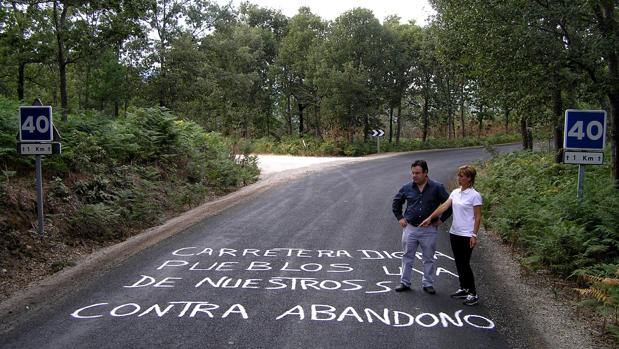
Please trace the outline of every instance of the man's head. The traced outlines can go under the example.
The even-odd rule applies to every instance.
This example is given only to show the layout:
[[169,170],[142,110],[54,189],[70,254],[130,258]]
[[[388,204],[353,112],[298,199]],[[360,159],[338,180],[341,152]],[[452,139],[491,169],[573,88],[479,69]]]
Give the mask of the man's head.
[[424,185],[427,180],[428,168],[427,164],[425,160],[417,160],[411,164],[411,175],[413,182],[414,182],[419,185]]

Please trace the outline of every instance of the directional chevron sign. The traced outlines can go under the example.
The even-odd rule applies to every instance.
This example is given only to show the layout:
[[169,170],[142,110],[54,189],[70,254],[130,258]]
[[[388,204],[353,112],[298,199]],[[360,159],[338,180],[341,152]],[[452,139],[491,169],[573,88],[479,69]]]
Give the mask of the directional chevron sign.
[[376,130],[370,130],[370,135],[374,137],[383,137],[384,135],[384,130],[380,129]]

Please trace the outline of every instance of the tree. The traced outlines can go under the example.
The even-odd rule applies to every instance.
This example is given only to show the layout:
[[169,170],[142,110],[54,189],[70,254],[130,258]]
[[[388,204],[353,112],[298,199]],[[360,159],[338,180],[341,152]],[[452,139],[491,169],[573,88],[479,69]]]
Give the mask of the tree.
[[0,36],[0,41],[3,48],[2,56],[4,56],[6,65],[17,69],[16,80],[16,95],[19,100],[24,100],[25,94],[26,69],[28,65],[47,62],[47,58],[52,56],[52,47],[42,43],[47,43],[51,42],[49,35],[50,29],[43,12],[36,3],[30,4],[20,4],[15,1],[0,5],[0,11],[4,14],[1,18],[0,22],[4,23],[5,30]]
[[258,28],[253,28],[244,23],[239,23],[224,31],[217,31],[203,40],[201,48],[207,58],[206,73],[210,84],[209,88],[208,107],[214,114],[211,122],[215,128],[220,130],[227,134],[237,134],[239,129],[241,134],[246,137],[250,135],[250,126],[256,125],[256,118],[260,117],[260,109],[255,107],[263,105],[264,99],[270,100],[269,93],[261,94],[265,81],[261,79],[261,73],[265,68],[266,60],[262,29]]
[[240,5],[240,21],[253,28],[257,29],[261,36],[262,46],[262,56],[256,63],[256,71],[259,76],[260,83],[255,85],[252,94],[256,111],[255,115],[251,120],[256,131],[262,135],[271,135],[271,125],[274,124],[273,111],[273,101],[276,100],[276,76],[278,72],[275,65],[282,41],[288,30],[288,18],[280,12],[245,2]]
[[[505,82],[493,81],[491,75],[504,74],[510,77],[507,81],[513,86],[510,91],[515,91],[520,100],[533,93],[543,95],[548,91],[553,127],[557,159],[559,161],[562,135],[562,118],[565,99],[571,104],[578,104],[572,91],[567,88],[587,83],[604,92],[610,105],[611,133],[612,175],[619,188],[619,168],[617,156],[617,132],[619,100],[618,88],[619,74],[618,52],[619,32],[616,16],[617,4],[611,0],[588,1],[583,0],[566,2],[558,0],[536,1],[483,2],[476,0],[453,2],[441,0],[432,0],[433,5],[438,13],[437,17],[443,28],[450,30],[461,29],[469,42],[465,52],[478,64],[478,73],[489,78],[495,91],[502,91],[497,85],[506,86]],[[503,96],[511,95],[503,88]]]
[[436,45],[432,34],[433,28],[431,27],[423,29],[419,45],[420,56],[418,66],[418,72],[415,76],[413,83],[420,91],[422,102],[422,141],[426,142],[428,136],[428,132],[430,120],[430,113],[436,93],[436,88],[435,81],[437,68]]
[[400,18],[396,16],[392,16],[385,19],[383,26],[389,39],[385,40],[384,55],[383,55],[385,71],[383,76],[384,82],[385,99],[389,112],[389,142],[392,141],[393,110],[397,109],[396,118],[396,144],[399,144],[402,119],[402,104],[404,99],[415,92],[412,87],[415,78],[419,71],[418,66],[420,62],[420,55],[419,44],[422,29],[413,23],[403,24],[400,23]]
[[367,142],[370,126],[377,125],[377,115],[380,109],[381,98],[383,94],[381,82],[384,69],[381,51],[384,45],[386,38],[382,27],[371,11],[359,7],[343,14],[337,18],[326,38],[325,43],[321,48],[324,58],[319,64],[317,80],[320,92],[324,97],[324,105],[334,118],[341,129],[347,132],[349,138],[351,142],[358,126],[363,126],[364,142]]
[[173,42],[182,32],[180,21],[184,14],[187,7],[191,2],[188,0],[157,0],[152,2],[146,13],[146,20],[156,35],[156,38],[152,39],[153,50],[150,58],[155,66],[152,76],[157,92],[159,105],[162,107],[171,104],[169,95],[170,90],[173,86],[168,79],[168,63],[167,56]]
[[[299,136],[303,137],[305,130],[304,110],[311,104],[317,105],[319,100],[317,88],[311,77],[315,69],[314,60],[308,58],[317,47],[323,42],[326,24],[317,16],[311,13],[310,9],[306,7],[301,7],[298,13],[289,22],[287,34],[283,37],[276,61],[279,81],[283,87],[282,92],[295,99],[298,110],[299,130]],[[289,133],[292,134],[292,123],[291,114],[288,115]],[[320,130],[320,125],[317,125],[317,130]],[[290,114],[290,105],[288,109]]]

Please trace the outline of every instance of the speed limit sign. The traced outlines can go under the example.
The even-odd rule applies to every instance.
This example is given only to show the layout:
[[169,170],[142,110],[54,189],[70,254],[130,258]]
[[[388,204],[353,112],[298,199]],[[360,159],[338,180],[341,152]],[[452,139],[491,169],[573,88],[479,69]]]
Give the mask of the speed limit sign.
[[606,138],[606,121],[607,115],[605,110],[571,110],[567,109],[565,113],[564,149],[569,150],[603,151]]
[[53,127],[52,110],[51,106],[21,106],[19,109],[19,140],[23,142],[53,142]]

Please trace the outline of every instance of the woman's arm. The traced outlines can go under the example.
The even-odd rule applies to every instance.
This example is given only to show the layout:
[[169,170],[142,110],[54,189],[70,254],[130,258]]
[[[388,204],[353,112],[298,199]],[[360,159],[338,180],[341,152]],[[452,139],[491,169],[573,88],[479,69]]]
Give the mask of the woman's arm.
[[477,235],[480,227],[481,221],[481,205],[477,205],[479,206],[474,206],[474,226],[473,235],[470,240],[470,247],[473,249],[477,242]]
[[444,212],[451,206],[452,202],[451,198],[449,198],[437,208],[436,208],[434,212],[423,221],[419,226],[423,227],[429,225],[434,217],[437,217]]

